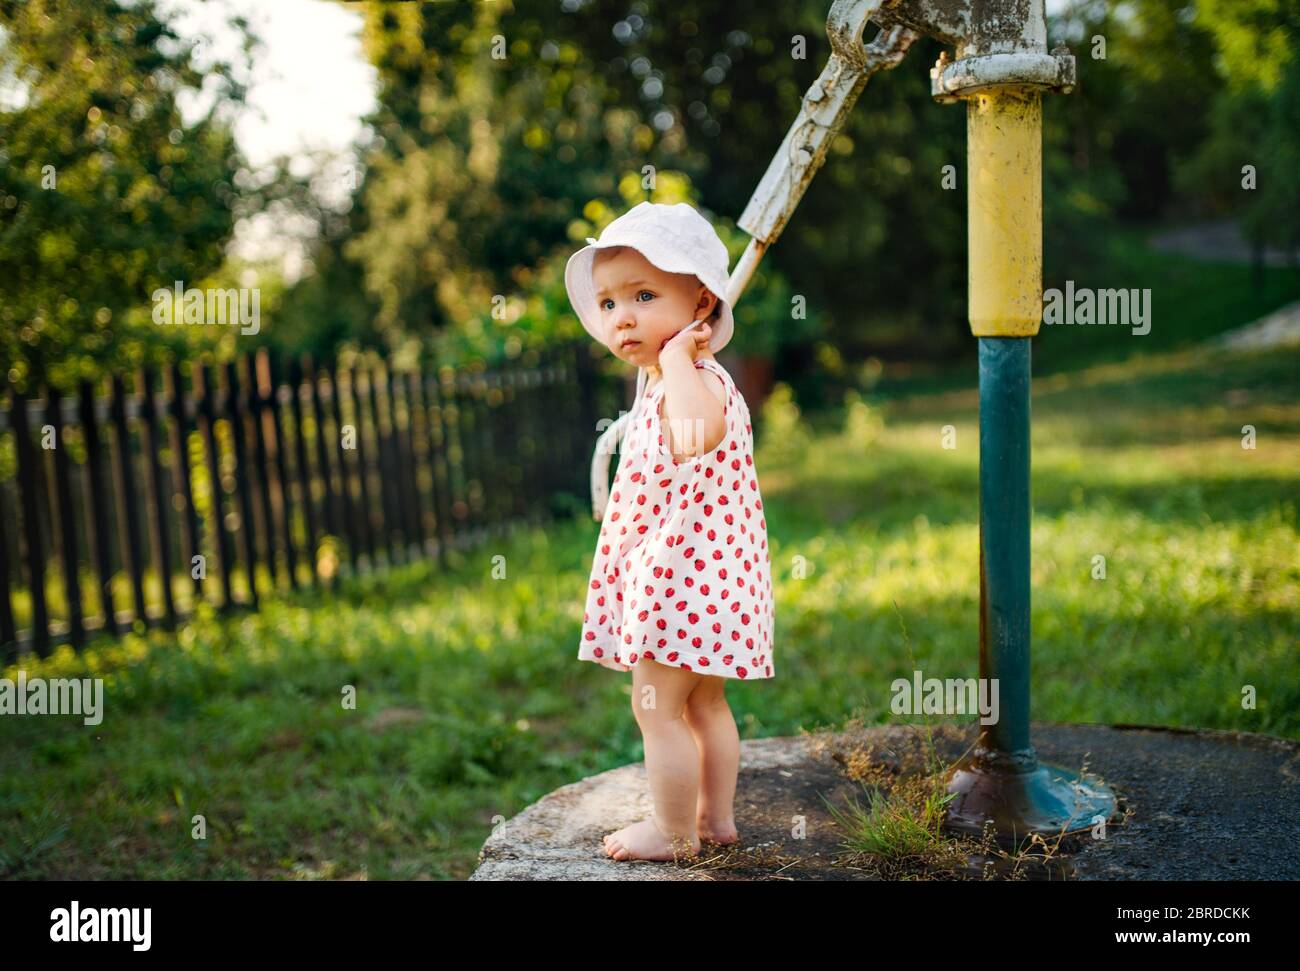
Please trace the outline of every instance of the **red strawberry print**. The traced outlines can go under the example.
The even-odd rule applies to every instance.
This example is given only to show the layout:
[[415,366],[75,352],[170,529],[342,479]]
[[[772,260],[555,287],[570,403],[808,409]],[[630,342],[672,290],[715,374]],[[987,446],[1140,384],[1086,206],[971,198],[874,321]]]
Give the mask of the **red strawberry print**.
[[[773,677],[772,646],[774,615],[766,527],[753,456],[753,435],[747,407],[727,372],[713,360],[699,360],[694,366],[713,371],[727,388],[725,438],[711,452],[693,461],[678,463],[669,456],[662,427],[648,417],[628,426],[607,510],[599,529],[582,618],[579,657],[624,672],[643,659],[721,677],[762,679]],[[663,383],[659,382],[635,405],[640,415],[662,415]]]

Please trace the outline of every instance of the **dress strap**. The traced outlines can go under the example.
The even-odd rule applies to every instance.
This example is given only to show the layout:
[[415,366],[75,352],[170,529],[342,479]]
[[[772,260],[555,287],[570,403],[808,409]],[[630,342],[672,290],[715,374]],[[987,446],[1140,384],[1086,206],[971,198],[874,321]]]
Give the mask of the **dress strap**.
[[[730,390],[732,386],[729,374],[714,359],[700,359],[694,362],[695,367],[710,370],[717,374],[724,384]],[[662,394],[665,384],[661,375],[659,382],[650,393],[652,399]]]
[[730,384],[729,375],[724,368],[722,368],[715,360],[706,358],[695,361],[695,367],[703,367],[716,373],[726,386]]

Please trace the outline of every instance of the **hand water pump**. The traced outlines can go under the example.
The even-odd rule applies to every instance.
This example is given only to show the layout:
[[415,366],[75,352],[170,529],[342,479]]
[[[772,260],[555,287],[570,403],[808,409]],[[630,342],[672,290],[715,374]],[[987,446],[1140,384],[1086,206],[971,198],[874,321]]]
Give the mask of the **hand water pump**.
[[[734,308],[763,254],[780,235],[871,75],[897,66],[915,40],[925,34],[954,49],[954,58],[944,51],[930,73],[932,96],[941,103],[967,102],[968,318],[978,344],[980,420],[980,679],[998,679],[999,720],[982,728],[975,747],[948,771],[947,790],[955,795],[948,808],[944,828],[977,836],[990,821],[1000,843],[1018,845],[1026,836],[1075,833],[1112,817],[1116,801],[1109,788],[1064,769],[1039,763],[1030,739],[1030,342],[1042,319],[1041,94],[1070,92],[1075,82],[1075,60],[1066,48],[1047,49],[1044,0],[835,0],[828,17],[827,30],[832,52],[825,69],[804,95],[800,111],[738,222],[752,238],[728,281],[726,298]],[[592,466],[593,515],[601,520],[608,496],[608,462],[627,420],[625,415],[599,438]],[[870,20],[880,28],[873,41],[864,46],[861,36]]]

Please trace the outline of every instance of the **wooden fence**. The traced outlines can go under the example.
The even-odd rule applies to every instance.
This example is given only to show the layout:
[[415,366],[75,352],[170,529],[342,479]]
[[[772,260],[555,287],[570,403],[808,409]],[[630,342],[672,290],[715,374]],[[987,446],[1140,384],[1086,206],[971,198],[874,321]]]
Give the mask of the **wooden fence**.
[[550,347],[502,370],[443,369],[434,375],[377,368],[317,369],[307,357],[284,366],[264,350],[225,365],[172,366],[109,379],[106,390],[84,381],[75,397],[49,389],[30,397],[8,387],[8,407],[0,406],[0,657],[11,660],[29,648],[46,657],[55,642],[81,647],[89,632],[119,633],[138,624],[172,626],[206,600],[221,610],[257,606],[260,594],[311,584],[331,587],[340,577],[434,556],[445,567],[448,554],[524,524],[545,522],[563,493],[584,498],[596,419],[594,367],[583,345]]

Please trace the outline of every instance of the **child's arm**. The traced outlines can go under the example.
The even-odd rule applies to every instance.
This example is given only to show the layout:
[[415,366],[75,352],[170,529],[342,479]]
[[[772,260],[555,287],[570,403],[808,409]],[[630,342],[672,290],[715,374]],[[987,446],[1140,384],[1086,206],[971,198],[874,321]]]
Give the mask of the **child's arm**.
[[664,384],[664,415],[668,432],[667,446],[677,462],[711,451],[724,439],[726,430],[725,415],[726,389],[719,377],[705,369],[695,367],[693,358],[684,353],[660,356],[660,367]]

